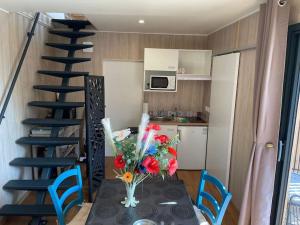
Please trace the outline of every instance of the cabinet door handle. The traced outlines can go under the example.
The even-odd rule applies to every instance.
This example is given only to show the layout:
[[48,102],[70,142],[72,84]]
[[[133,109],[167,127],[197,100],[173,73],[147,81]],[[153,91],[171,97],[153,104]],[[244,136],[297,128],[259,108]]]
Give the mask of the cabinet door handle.
[[182,135],[181,130],[178,130],[178,138],[181,142],[181,137]]

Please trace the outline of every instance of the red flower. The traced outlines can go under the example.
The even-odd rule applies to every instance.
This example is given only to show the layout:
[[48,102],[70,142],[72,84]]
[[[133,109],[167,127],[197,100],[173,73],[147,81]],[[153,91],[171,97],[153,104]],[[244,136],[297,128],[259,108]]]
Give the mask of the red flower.
[[168,172],[171,177],[176,171],[178,167],[178,163],[176,159],[174,158],[173,158],[169,160],[168,167]]
[[160,129],[160,125],[158,124],[153,123],[149,123],[146,129],[146,131],[154,130],[159,131]]
[[155,135],[155,140],[160,141],[161,144],[165,144],[165,143],[169,142],[169,137],[165,135],[157,135],[156,137]]
[[153,157],[152,156],[148,156],[148,158],[147,156],[143,162],[142,161],[142,166],[144,166],[146,168],[147,172],[151,173],[152,174],[158,174],[160,170],[159,166],[159,162]]
[[123,159],[123,155],[119,154],[121,155],[118,155],[115,157],[114,164],[117,169],[123,169],[125,166],[125,161]]
[[177,152],[174,148],[169,146],[168,148],[168,152],[172,155],[176,157],[177,156]]

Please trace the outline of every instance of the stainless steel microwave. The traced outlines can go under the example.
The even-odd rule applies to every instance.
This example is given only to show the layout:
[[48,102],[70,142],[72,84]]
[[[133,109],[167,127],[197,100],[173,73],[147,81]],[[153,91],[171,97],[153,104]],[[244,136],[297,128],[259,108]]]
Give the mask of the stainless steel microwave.
[[161,90],[172,91],[176,90],[176,76],[165,76],[155,75],[151,75],[150,78],[150,89],[153,90]]

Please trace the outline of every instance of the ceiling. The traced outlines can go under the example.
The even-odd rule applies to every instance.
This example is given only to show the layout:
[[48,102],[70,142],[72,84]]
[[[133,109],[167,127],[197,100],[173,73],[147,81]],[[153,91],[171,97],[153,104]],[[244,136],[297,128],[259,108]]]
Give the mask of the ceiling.
[[[47,0],[0,0],[0,8],[10,11],[18,11],[33,12],[37,11],[50,12],[78,13],[83,14],[89,19],[98,30],[105,31],[132,32],[155,33],[186,34],[208,34],[238,19],[255,11],[264,0]],[[137,22],[141,19],[145,20],[144,25]]]

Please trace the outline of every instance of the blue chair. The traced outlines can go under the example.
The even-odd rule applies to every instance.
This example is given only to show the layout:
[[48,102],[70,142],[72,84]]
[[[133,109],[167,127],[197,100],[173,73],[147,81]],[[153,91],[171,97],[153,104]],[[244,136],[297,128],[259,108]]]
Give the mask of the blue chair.
[[[77,166],[73,169],[71,169],[64,172],[57,177],[53,184],[48,187],[48,190],[56,211],[59,225],[65,225],[65,221],[64,219],[69,210],[76,205],[79,205],[83,203],[83,199],[82,180],[80,168],[81,167]],[[57,191],[59,187],[66,179],[70,178],[71,177],[76,177],[76,185],[71,187],[68,189],[59,197]],[[66,205],[63,203],[72,195],[77,195],[76,198],[71,201]]]
[[[226,188],[222,183],[221,181],[214,177],[208,174],[209,173],[205,170],[204,169],[201,173],[201,178],[198,190],[198,193],[196,201],[196,207],[201,210],[201,212],[207,216],[212,224],[215,225],[221,225],[223,218],[230,201],[232,197],[232,194],[226,190]],[[215,186],[216,188],[219,192],[221,196],[221,199],[219,203],[215,198],[215,197],[208,193],[204,190],[206,181],[207,182],[208,182]],[[203,199],[207,200],[213,207],[214,208],[213,212],[206,206],[203,203]]]

